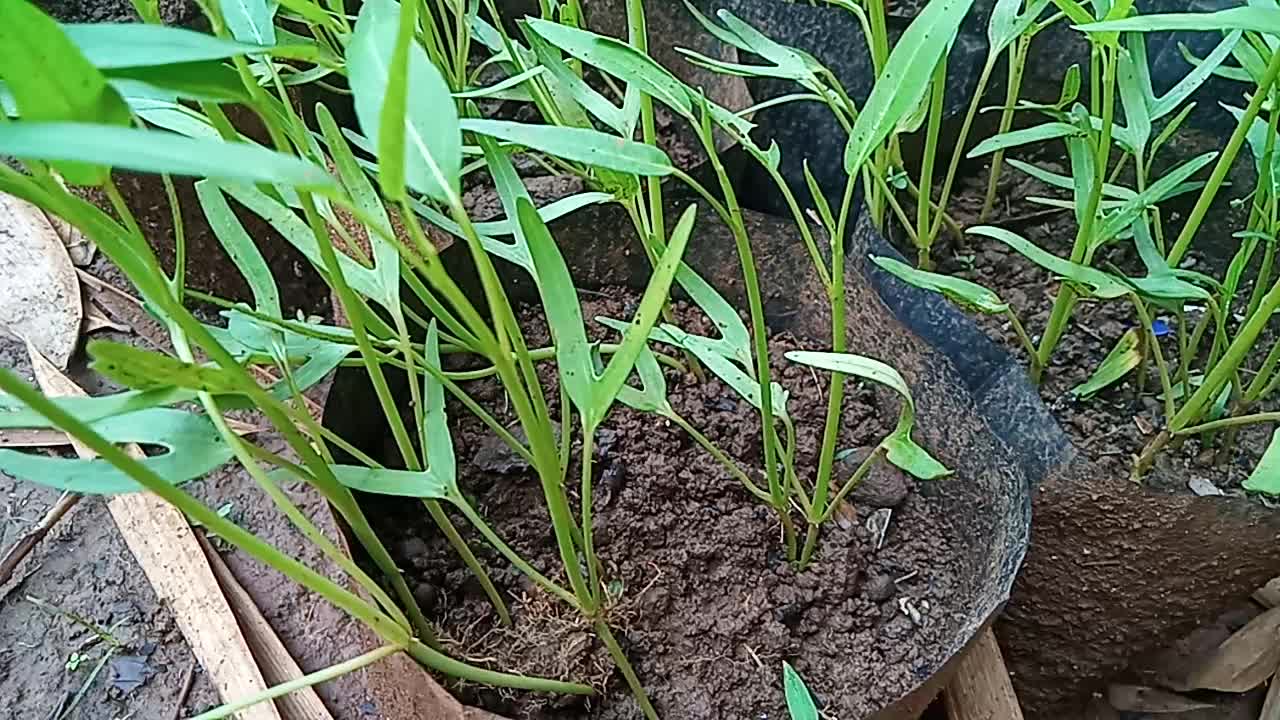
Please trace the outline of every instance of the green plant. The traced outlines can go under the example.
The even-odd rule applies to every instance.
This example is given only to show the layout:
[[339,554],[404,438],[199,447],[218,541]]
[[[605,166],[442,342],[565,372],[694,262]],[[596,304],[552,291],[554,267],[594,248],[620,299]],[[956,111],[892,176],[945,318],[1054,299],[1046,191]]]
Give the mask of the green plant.
[[[0,373],[0,427],[59,427],[99,455],[92,461],[0,451],[0,470],[84,495],[149,490],[183,511],[191,521],[327,599],[378,634],[384,647],[204,715],[213,718],[404,652],[435,671],[490,685],[586,695],[592,687],[474,667],[447,656],[352,491],[416,498],[487,593],[501,622],[511,622],[503,597],[443,508],[455,508],[506,561],[591,623],[649,719],[658,716],[609,626],[610,598],[593,543],[592,495],[594,438],[616,401],[671,418],[778,515],[790,559],[803,567],[815,556],[819,532],[840,501],[881,458],[926,479],[949,472],[913,441],[914,404],[905,380],[887,364],[845,352],[844,241],[857,177],[872,177],[863,161],[892,152],[889,136],[911,103],[883,93],[859,115],[826,71],[726,14],[703,23],[719,37],[757,49],[825,95],[850,121],[859,154],[838,213],[821,206],[830,264],[778,170],[778,149],[756,147],[748,120],[712,102],[649,59],[642,3],[628,2],[629,43],[582,31],[578,3],[546,1],[510,35],[494,3],[367,0],[352,23],[338,0],[252,0],[204,5],[213,35],[159,26],[154,5],[138,1],[145,25],[62,27],[23,0],[0,7],[0,154],[22,160],[22,170],[0,165],[0,190],[24,198],[81,229],[120,269],[173,341],[174,356],[103,341],[88,344],[94,369],[128,390],[95,398],[45,398],[8,372]],[[791,207],[832,303],[832,352],[792,352],[787,359],[833,373],[820,468],[810,483],[797,474],[795,432],[784,391],[771,378],[761,287],[743,214],[714,144],[716,131],[728,134],[772,171]],[[574,278],[546,223],[584,206],[610,201],[623,205],[653,266],[635,317],[610,323],[622,333],[616,344],[589,343]],[[538,478],[561,562],[555,571],[533,567],[480,515],[459,484],[445,395],[474,414],[531,467]],[[693,365],[723,378],[762,413],[765,487],[670,407],[659,362],[679,363],[652,350],[650,342],[676,347]],[[360,590],[359,594],[286,555],[181,487],[227,462],[237,462],[290,521]],[[733,232],[747,290],[750,331],[724,299],[681,260],[696,225],[692,207],[667,229],[662,178],[689,185]],[[366,373],[405,469],[391,469],[311,417],[302,394],[340,365]],[[238,218],[232,204],[261,218],[309,261],[331,287],[347,326],[289,318],[264,256]],[[885,385],[902,397],[897,425],[849,479],[833,486],[835,444],[844,384],[848,375]],[[183,214],[171,175],[195,176],[200,210],[251,289],[252,301],[233,301],[187,287]],[[112,169],[161,174],[174,220],[177,265],[166,273],[112,178]],[[716,174],[717,194],[677,168],[656,144],[655,101],[685,120],[699,137]],[[388,589],[329,540],[280,487],[295,480],[309,484],[337,510]],[[553,338],[552,348],[529,348],[498,268],[532,280]],[[536,207],[512,162],[515,154],[586,181],[590,191]],[[936,66],[946,48],[927,29],[957,24],[966,4],[948,2],[883,63],[893,73],[921,52]],[[291,89],[308,82],[352,95],[359,128],[341,128],[322,104],[309,125],[295,107]],[[673,324],[666,303],[677,282],[723,330],[720,338],[696,337]],[[463,177],[481,170],[502,201],[504,219],[477,224],[462,203]],[[466,380],[496,377],[527,441],[522,441],[467,393]],[[288,445],[278,453],[233,433],[226,412],[255,407]],[[425,224],[453,238],[479,280],[479,295],[468,294],[447,268]],[[482,117],[477,101],[505,97],[529,103],[543,120],[537,124]],[[267,133],[263,143],[242,136],[223,109],[230,102],[250,109]],[[566,488],[574,417],[582,446],[577,513]],[[535,365],[553,361],[560,407],[549,402]],[[223,307],[221,323],[202,323],[188,308],[193,299]],[[466,353],[484,364],[480,370],[449,372],[441,357]],[[108,200],[110,212],[82,199],[75,186],[96,187]],[[137,460],[116,446],[126,441],[165,451]],[[587,66],[599,71],[621,106],[584,79]],[[403,374],[411,414],[403,416],[392,373]],[[481,70],[497,66],[505,78],[478,88]],[[794,526],[794,506],[807,524],[803,547]],[[476,47],[489,55],[476,67]]]
[[[1278,196],[1275,176],[1277,112],[1272,111],[1280,65],[1280,44],[1271,21],[1280,10],[1261,5],[1212,13],[1140,16],[1126,4],[1095,5],[1092,12],[1067,0],[1058,1],[1059,8],[1089,37],[1093,51],[1090,106],[1069,102],[1078,83],[1068,74],[1061,103],[1051,106],[1022,103],[1021,108],[1048,116],[1047,123],[987,138],[969,154],[979,156],[1030,143],[1061,139],[1065,144],[1071,172],[1068,177],[1012,159],[1008,163],[1052,187],[1069,191],[1071,200],[1033,199],[1075,212],[1078,230],[1069,258],[1056,257],[1008,230],[986,226],[971,227],[969,233],[1001,242],[1062,280],[1047,327],[1035,349],[1012,314],[1008,316],[1031,358],[1031,379],[1039,382],[1080,298],[1132,303],[1137,320],[1088,381],[1073,390],[1084,398],[1136,371],[1136,390],[1143,392],[1149,364],[1154,364],[1164,408],[1164,426],[1135,460],[1133,475],[1137,480],[1169,444],[1198,433],[1223,448],[1230,446],[1234,427],[1275,419],[1266,413],[1249,415],[1250,408],[1276,391],[1280,348],[1273,347],[1255,370],[1246,368],[1280,299],[1280,287],[1273,276]],[[1254,156],[1258,183],[1246,197],[1249,213],[1238,251],[1221,280],[1179,267],[1225,183],[1226,174],[1247,142]],[[1187,98],[1214,74],[1252,83],[1255,87],[1244,109],[1223,105],[1239,121],[1222,152],[1190,158],[1156,176],[1157,158],[1193,109]],[[1174,29],[1221,31],[1223,39],[1205,58],[1192,58],[1186,75],[1165,94],[1156,96],[1149,76],[1143,32]],[[876,259],[901,279],[987,313],[1004,313],[1000,299],[982,287]],[[1118,270],[1094,268],[1100,249],[1131,242],[1146,271],[1144,277],[1127,277]],[[1195,205],[1175,238],[1168,244],[1160,203],[1187,193],[1197,193]],[[1169,358],[1156,329],[1156,313],[1168,314],[1174,356]],[[1242,292],[1245,270],[1256,262],[1257,279],[1250,294]],[[1128,165],[1134,181],[1132,188],[1117,183]],[[1204,182],[1192,179],[1211,164],[1214,168]],[[1125,124],[1121,125],[1116,110],[1117,95]],[[1209,436],[1214,430],[1227,430],[1220,439]]]
[[784,692],[789,713],[791,720],[818,720],[819,713],[815,703],[804,681],[789,663],[783,662],[783,680]]

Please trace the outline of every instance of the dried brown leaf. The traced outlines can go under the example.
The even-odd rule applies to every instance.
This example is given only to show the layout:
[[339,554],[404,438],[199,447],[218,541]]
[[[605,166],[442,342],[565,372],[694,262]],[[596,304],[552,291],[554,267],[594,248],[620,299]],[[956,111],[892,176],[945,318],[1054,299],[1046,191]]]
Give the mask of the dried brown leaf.
[[1178,694],[1146,686],[1114,684],[1108,688],[1108,702],[1115,709],[1127,712],[1159,714],[1166,713],[1176,713],[1202,709],[1210,709],[1216,706],[1193,700]]
[[0,192],[0,326],[32,344],[58,368],[65,368],[79,340],[82,311],[79,285],[73,264],[62,241],[41,210],[20,199]]
[[1280,576],[1269,581],[1261,588],[1254,592],[1252,596],[1254,600],[1268,609],[1280,606]]
[[1188,689],[1207,689],[1228,692],[1244,692],[1260,685],[1275,673],[1280,663],[1280,606],[1267,611],[1250,622],[1214,649],[1188,677]]

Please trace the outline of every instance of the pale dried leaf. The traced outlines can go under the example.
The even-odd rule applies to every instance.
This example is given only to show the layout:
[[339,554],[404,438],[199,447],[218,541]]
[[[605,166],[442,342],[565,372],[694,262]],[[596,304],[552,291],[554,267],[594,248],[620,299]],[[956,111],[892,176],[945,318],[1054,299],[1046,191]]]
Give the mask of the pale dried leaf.
[[1275,673],[1280,662],[1280,608],[1273,608],[1254,619],[1218,646],[1188,677],[1188,687],[1194,689],[1207,689],[1228,692],[1244,692],[1260,685]]
[[85,303],[84,309],[83,332],[87,334],[104,329],[109,329],[121,332],[131,332],[131,328],[124,324],[116,322],[106,316],[100,308],[94,303]]
[[1268,609],[1280,606],[1280,576],[1269,581],[1261,588],[1254,592],[1252,596],[1254,600]]
[[1206,479],[1199,477],[1194,477],[1188,483],[1189,488],[1197,497],[1216,496],[1223,496],[1226,494],[1212,482]]
[[13,429],[0,430],[0,448],[24,447],[53,447],[69,445],[71,440],[64,432],[55,429],[37,428]]
[[153,348],[171,354],[173,350],[171,339],[162,324],[146,311],[140,300],[105,281],[81,270],[78,275],[86,287],[86,297],[90,303],[100,306],[106,316],[114,322],[126,326],[137,335],[148,342]]
[[79,286],[74,267],[63,243],[42,211],[20,199],[0,192],[0,326],[31,343],[58,368],[65,368],[76,346],[79,337],[82,312]]
[[1259,720],[1280,720],[1280,682],[1273,676],[1263,707],[1259,715]]
[[46,218],[67,249],[69,257],[74,265],[81,267],[91,264],[96,253],[96,245],[83,234],[80,230],[56,215],[45,213]]
[[1210,709],[1216,706],[1201,702],[1170,692],[1146,686],[1114,684],[1108,688],[1108,700],[1110,705],[1117,710],[1128,712],[1157,714],[1168,713],[1176,713],[1202,709]]

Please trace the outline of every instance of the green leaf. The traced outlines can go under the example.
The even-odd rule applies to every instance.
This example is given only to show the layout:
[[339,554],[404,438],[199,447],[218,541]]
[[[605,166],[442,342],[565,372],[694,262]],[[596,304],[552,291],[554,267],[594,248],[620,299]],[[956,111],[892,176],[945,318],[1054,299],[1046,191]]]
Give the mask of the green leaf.
[[235,41],[177,27],[135,23],[62,24],[63,31],[80,49],[92,64],[102,70],[162,65],[224,59],[243,55],[270,54],[301,59],[313,58],[319,54],[315,48],[303,46],[274,47]]
[[785,356],[791,361],[828,371],[862,378],[889,387],[902,397],[903,403],[896,429],[881,443],[886,449],[886,457],[892,464],[920,479],[929,480],[952,474],[948,469],[912,440],[911,435],[914,423],[914,402],[908,385],[895,368],[877,360],[856,354],[801,351],[788,351]]
[[1280,495],[1280,431],[1275,431],[1267,448],[1257,466],[1243,484],[1244,489],[1273,496]]
[[275,4],[264,0],[220,0],[221,11],[226,25],[236,40],[263,46],[275,45],[276,39],[273,18]]
[[[427,440],[425,451],[429,474],[457,495],[456,474],[456,461],[451,432],[449,426],[443,385],[429,372],[425,372],[423,377],[424,417],[424,436]],[[437,323],[433,318],[429,325],[426,339],[424,361],[428,368],[443,372],[439,349],[439,335]]]
[[400,252],[387,237],[394,237],[394,231],[384,206],[368,176],[362,169],[327,108],[321,103],[317,103],[315,110],[317,119],[339,177],[354,205],[367,222],[371,220],[374,225],[367,233],[372,250],[375,274],[381,287],[381,296],[386,307],[392,308],[399,303],[400,281]]
[[445,500],[449,498],[447,485],[429,471],[409,471],[346,465],[333,465],[329,467],[339,483],[351,489],[367,493],[402,497]]
[[[412,188],[438,201],[447,203],[457,199],[459,193],[462,151],[457,112],[449,87],[419,44],[410,42],[408,49],[406,88],[407,105],[404,115],[405,146],[403,160],[392,158],[397,167],[402,163],[406,183]],[[371,0],[362,6],[347,53],[348,75],[361,128],[374,147],[385,150],[379,141],[383,108],[391,85],[391,67],[400,25],[399,4],[390,0]],[[387,164],[388,158],[380,158],[381,163]]]
[[595,380],[594,362],[584,326],[581,308],[576,289],[566,263],[549,231],[528,199],[522,197],[517,199],[518,218],[529,248],[538,279],[537,285],[543,308],[553,338],[560,380],[571,400],[585,418],[594,406],[593,387]]
[[1053,255],[1042,249],[1013,232],[990,226],[977,226],[966,229],[968,233],[992,238],[1007,245],[1041,267],[1060,277],[1086,287],[1097,297],[1107,299],[1121,297],[1128,293],[1128,289],[1106,273]]
[[1124,333],[1088,380],[1073,388],[1070,392],[1078,398],[1091,397],[1101,390],[1120,380],[1140,364],[1143,356],[1142,347],[1142,337],[1135,327]]
[[[288,207],[254,187],[229,184],[221,186],[224,191],[268,223],[284,238],[301,252],[319,270],[324,271],[325,266],[316,237],[307,223]],[[387,290],[382,285],[381,279],[376,271],[363,265],[344,253],[337,252],[338,263],[347,282],[358,293],[381,302],[387,298]]]
[[[695,100],[699,94],[652,59],[624,42],[550,21],[531,18],[526,21],[528,27],[550,43],[576,58],[622,80],[662,103],[691,122],[697,121]],[[755,125],[714,103],[708,103],[715,121],[745,136]]]
[[986,314],[1003,314],[1010,308],[994,292],[978,284],[962,279],[917,269],[893,258],[872,256],[871,260],[878,266],[898,278],[911,285],[926,290],[939,293],[962,306],[975,309]]
[[[168,387],[149,391],[132,390],[110,395],[79,397],[52,397],[47,399],[61,409],[88,424],[106,418],[192,400],[197,394],[191,390]],[[51,428],[56,427],[43,416],[30,409],[15,398],[0,392],[0,429],[35,428]]]
[[[611,358],[594,388],[594,405],[590,411],[586,426],[594,428],[602,421],[631,373],[639,354],[645,350],[649,334],[657,322],[668,297],[692,233],[696,217],[696,205],[690,205],[682,215],[671,233],[670,239],[654,268],[630,325],[623,333],[623,341]],[[522,215],[532,211],[532,205],[525,203],[521,205]]]
[[[649,347],[645,346],[636,357],[635,372],[641,383],[640,389],[625,384],[618,389],[617,400],[638,411],[655,413],[661,415],[671,415],[672,409],[667,398],[667,387],[663,373],[653,352]],[[625,322],[610,326],[619,329],[627,328]],[[604,318],[597,318],[598,322]]]
[[164,354],[110,341],[91,341],[86,348],[93,359],[91,367],[106,377],[127,387],[143,390],[152,390],[170,386],[212,393],[237,393],[243,388],[236,376],[221,368],[191,364]]
[[1076,29],[1089,33],[1114,32],[1199,31],[1219,31],[1238,30],[1251,31],[1273,36],[1280,35],[1280,9],[1252,6],[1234,8],[1208,13],[1175,13],[1142,15],[1123,19],[1077,24]]
[[725,74],[748,77],[770,77],[792,80],[816,92],[823,92],[823,86],[817,75],[825,69],[811,56],[798,50],[777,43],[727,10],[721,9],[716,14],[722,25],[718,25],[705,16],[691,3],[685,0],[685,7],[705,29],[720,40],[769,61],[773,65],[756,65],[728,62],[683,48],[676,48],[695,64]]
[[[153,408],[104,418],[91,422],[92,428],[108,440],[118,443],[135,442],[142,445],[165,447],[168,452],[143,458],[141,463],[168,482],[176,485],[200,477],[231,459],[231,450],[208,419],[192,413],[168,408]],[[0,449],[0,471],[33,483],[79,494],[105,495],[144,491],[142,487],[126,474],[100,459],[61,458]]]
[[997,0],[992,10],[987,31],[989,56],[995,57],[1009,46],[1033,24],[1050,4],[1050,0],[1030,0],[1022,14],[1018,12],[1023,0]]
[[406,139],[405,118],[407,111],[408,69],[412,50],[418,48],[414,38],[418,23],[418,2],[414,1],[400,3],[394,45],[392,51],[385,92],[379,114],[378,133],[372,136],[377,144],[379,160],[379,179],[383,194],[393,201],[405,200],[405,147]]
[[[0,4],[0,78],[4,79],[24,122],[53,122],[62,121],[124,125],[130,122],[129,110],[117,91],[108,85],[105,78],[60,30],[57,23],[26,0],[9,0]],[[90,163],[60,162],[55,167],[73,184],[100,185],[109,177],[109,169]]]
[[[662,334],[655,339],[661,341],[673,341],[678,346],[690,352],[708,369],[758,410],[762,409],[762,394],[759,382],[716,348],[710,339],[687,333],[673,325],[665,324],[660,328]],[[772,381],[771,388],[772,411],[775,416],[780,418],[789,416],[788,406],[789,392],[778,383]]]
[[58,122],[23,122],[0,123],[0,154],[26,159],[78,161],[153,173],[163,173],[231,180],[284,184],[302,189],[331,190],[335,182],[324,170],[309,162],[255,145],[186,137],[167,132],[82,123]]
[[808,689],[800,676],[789,663],[783,662],[783,682],[786,701],[791,720],[819,720],[818,710]]
[[1167,92],[1155,100],[1151,110],[1151,117],[1156,120],[1160,119],[1172,112],[1205,82],[1210,75],[1214,74],[1239,43],[1243,33],[1237,30],[1228,34],[1210,54]]
[[109,81],[126,99],[143,93],[148,89],[152,91],[151,97],[175,100],[179,98],[196,101],[222,103],[226,102],[249,103],[249,95],[239,75],[234,68],[220,61],[201,61],[196,62],[110,70],[105,73]]
[[928,87],[929,82],[940,59],[954,39],[960,24],[972,4],[972,0],[934,0],[928,3],[902,35],[891,53],[853,127],[845,153],[844,167],[849,174],[856,174],[878,145],[888,137],[903,116],[915,106]]
[[1020,146],[1064,137],[1083,136],[1084,131],[1071,124],[1059,122],[1050,122],[1031,127],[995,135],[980,142],[967,154],[967,158],[973,158],[998,151]]
[[611,170],[643,176],[666,176],[675,170],[666,153],[654,146],[584,128],[527,124],[508,121],[481,119],[464,119],[461,124],[463,130],[499,139],[565,159]]
[[255,301],[255,306],[259,311],[275,317],[282,317],[278,289],[269,267],[258,248],[229,207],[221,190],[206,179],[195,184],[197,196],[209,225],[220,243],[249,285]]
[[1184,182],[1197,172],[1215,160],[1217,156],[1217,152],[1208,152],[1182,163],[1176,168],[1169,170],[1142,192],[1136,195],[1114,212],[1108,215],[1099,230],[1098,236],[1090,241],[1096,246],[1108,241],[1130,226],[1145,209],[1159,203],[1173,195]]

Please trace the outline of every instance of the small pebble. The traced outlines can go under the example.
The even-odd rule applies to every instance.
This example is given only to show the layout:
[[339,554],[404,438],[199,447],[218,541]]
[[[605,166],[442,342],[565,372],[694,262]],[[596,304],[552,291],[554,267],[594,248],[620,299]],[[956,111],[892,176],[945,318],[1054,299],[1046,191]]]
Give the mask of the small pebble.
[[868,577],[864,586],[864,590],[867,598],[878,603],[886,601],[892,598],[897,593],[897,587],[892,577],[884,574],[873,574]]

